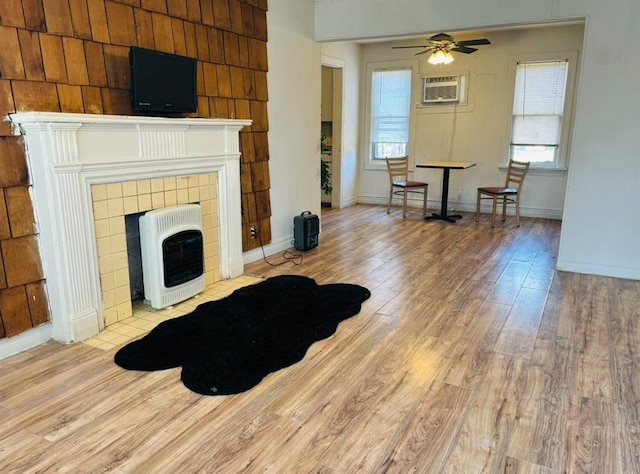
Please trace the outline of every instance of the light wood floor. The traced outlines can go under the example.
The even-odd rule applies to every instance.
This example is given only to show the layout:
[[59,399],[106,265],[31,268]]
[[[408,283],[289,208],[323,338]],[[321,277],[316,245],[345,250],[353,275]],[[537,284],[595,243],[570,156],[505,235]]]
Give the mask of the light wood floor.
[[[518,229],[511,220],[491,230],[487,215],[478,226],[469,214],[456,224],[423,221],[415,210],[404,221],[398,209],[387,215],[384,207],[360,205],[338,211],[323,211],[320,247],[304,253],[303,264],[272,267],[260,261],[247,266],[246,273],[267,276],[288,273],[308,275],[320,283],[345,282],[364,285],[373,293],[358,315],[341,323],[335,335],[312,346],[302,362],[270,375],[254,389],[236,396],[204,397],[187,391],[179,381],[179,369],[148,373],[125,371],[112,364],[113,350],[105,351],[79,344],[66,346],[50,343],[0,362],[0,472],[139,472],[143,473],[236,472],[318,473],[421,472],[429,473],[536,472],[640,473],[640,282],[555,271],[560,222],[526,218]],[[282,261],[280,254],[269,258],[270,262]]]

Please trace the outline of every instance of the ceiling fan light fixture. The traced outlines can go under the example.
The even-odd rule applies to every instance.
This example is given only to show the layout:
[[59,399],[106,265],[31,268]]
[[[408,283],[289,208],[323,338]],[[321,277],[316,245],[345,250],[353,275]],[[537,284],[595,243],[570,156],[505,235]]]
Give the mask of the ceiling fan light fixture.
[[444,55],[444,63],[445,65],[449,64],[454,61],[454,59],[452,55],[449,51],[446,51]]
[[428,62],[433,65],[443,64],[444,54],[442,51],[438,50],[434,52],[433,52],[430,57],[429,56]]
[[449,51],[445,51],[440,48],[432,53],[428,60],[429,63],[433,65],[445,64],[449,64],[455,60]]

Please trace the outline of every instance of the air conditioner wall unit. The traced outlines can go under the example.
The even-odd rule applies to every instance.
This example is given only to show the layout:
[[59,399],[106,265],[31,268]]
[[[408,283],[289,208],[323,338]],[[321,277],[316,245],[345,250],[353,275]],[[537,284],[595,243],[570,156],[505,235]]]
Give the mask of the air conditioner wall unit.
[[423,104],[445,103],[458,102],[460,99],[459,93],[460,81],[460,76],[436,76],[432,77],[425,77],[423,80]]

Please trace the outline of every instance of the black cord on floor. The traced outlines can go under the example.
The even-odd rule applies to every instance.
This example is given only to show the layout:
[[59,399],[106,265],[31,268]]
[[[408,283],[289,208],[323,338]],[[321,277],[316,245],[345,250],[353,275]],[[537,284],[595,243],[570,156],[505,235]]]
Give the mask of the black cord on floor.
[[[260,246],[262,250],[263,258],[266,263],[272,266],[279,266],[287,263],[291,263],[295,265],[300,265],[303,261],[303,255],[300,253],[291,252],[290,250],[285,250],[282,256],[284,260],[278,263],[273,263],[268,261],[266,257],[264,247],[262,242],[260,233],[259,232],[255,234],[259,240]],[[292,243],[293,246],[293,240]]]

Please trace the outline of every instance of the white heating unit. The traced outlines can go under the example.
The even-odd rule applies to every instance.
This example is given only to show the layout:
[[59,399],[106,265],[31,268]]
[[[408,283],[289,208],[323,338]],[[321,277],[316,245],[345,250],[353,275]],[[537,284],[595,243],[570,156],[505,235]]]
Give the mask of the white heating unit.
[[205,287],[202,216],[200,204],[188,204],[159,209],[147,212],[139,218],[140,230],[140,240],[145,302],[158,310],[185,300],[203,291]]

